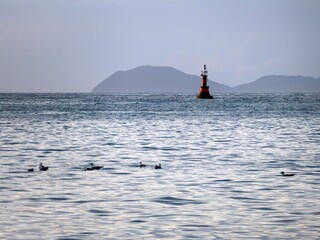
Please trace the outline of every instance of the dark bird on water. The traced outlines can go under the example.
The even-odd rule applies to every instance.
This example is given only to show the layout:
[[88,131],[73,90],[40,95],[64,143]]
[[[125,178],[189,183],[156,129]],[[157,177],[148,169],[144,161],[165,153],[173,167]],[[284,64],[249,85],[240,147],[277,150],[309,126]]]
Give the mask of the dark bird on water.
[[145,167],[147,166],[144,164],[143,165],[141,161],[140,163],[140,168]]
[[285,173],[283,170],[281,173],[282,176],[293,176],[296,174],[292,173]]
[[157,164],[159,165],[155,165],[155,169],[161,169],[162,167],[161,168],[161,163]]
[[32,168],[27,170],[29,171],[27,172],[34,172],[34,169]]
[[46,171],[50,168],[47,166],[43,166],[43,165],[41,162],[39,165],[39,171]]
[[90,163],[88,167],[87,165],[84,169],[85,171],[94,170],[98,170],[104,167],[102,166],[95,166],[94,163]]

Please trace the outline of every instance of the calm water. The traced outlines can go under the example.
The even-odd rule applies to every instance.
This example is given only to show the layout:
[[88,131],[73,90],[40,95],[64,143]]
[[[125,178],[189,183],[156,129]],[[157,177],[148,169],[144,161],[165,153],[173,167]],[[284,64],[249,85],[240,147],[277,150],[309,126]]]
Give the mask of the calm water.
[[[191,95],[104,95],[82,94],[0,94],[0,205],[0,239],[9,239],[220,239],[320,239],[320,95],[294,94],[266,95],[230,94],[218,95],[212,100],[200,100]],[[91,162],[105,166],[100,171],[83,171],[84,166]],[[51,167],[47,172],[25,172],[29,168],[36,168],[40,162]],[[279,171],[296,172],[294,177],[281,177]],[[153,169],[156,163],[162,163],[163,169]],[[139,161],[147,164],[147,168],[139,168]]]

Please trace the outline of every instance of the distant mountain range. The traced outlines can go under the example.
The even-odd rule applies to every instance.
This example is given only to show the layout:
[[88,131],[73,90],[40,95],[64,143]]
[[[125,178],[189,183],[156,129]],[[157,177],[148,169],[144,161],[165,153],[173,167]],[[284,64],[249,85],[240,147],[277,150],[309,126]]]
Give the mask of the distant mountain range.
[[[201,80],[200,76],[187,74],[171,67],[140,66],[134,69],[125,71],[117,71],[99,84],[91,91],[94,93],[198,93],[201,84]],[[208,83],[211,93],[225,93],[229,92],[242,93],[291,93],[295,92],[300,93],[305,93],[320,92],[320,78],[316,79],[311,77],[295,76],[269,75],[260,78],[253,82],[232,87],[209,80]]]

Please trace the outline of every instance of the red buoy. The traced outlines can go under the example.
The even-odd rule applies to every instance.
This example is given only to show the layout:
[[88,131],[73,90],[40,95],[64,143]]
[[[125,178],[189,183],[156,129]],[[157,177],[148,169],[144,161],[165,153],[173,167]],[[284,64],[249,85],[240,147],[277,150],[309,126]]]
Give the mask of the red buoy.
[[202,77],[202,86],[200,88],[200,92],[198,96],[197,94],[197,98],[210,99],[214,98],[212,97],[214,96],[210,95],[209,90],[209,86],[207,86],[207,77],[208,73],[206,69],[206,65],[204,65],[204,70],[203,70],[201,75]]

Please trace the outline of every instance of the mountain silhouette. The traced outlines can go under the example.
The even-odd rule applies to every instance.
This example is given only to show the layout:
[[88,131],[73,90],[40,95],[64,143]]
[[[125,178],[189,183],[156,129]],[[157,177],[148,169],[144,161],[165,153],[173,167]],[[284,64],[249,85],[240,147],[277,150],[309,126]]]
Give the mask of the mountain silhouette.
[[[198,94],[202,83],[200,75],[199,76],[187,74],[171,67],[140,66],[140,67],[125,71],[118,71],[97,85],[92,91],[94,93],[191,93]],[[232,88],[232,87],[209,80],[208,81],[209,89],[211,93],[224,93],[228,92],[243,93],[305,93],[320,92],[320,78],[316,79],[311,77],[274,75],[269,75],[260,78],[253,82],[247,84],[243,84]]]
[[[118,71],[113,74],[95,87],[91,92],[112,93],[182,93],[198,93],[202,82],[200,76],[187,74],[171,67],[140,66],[134,69],[125,71]],[[209,87],[215,92],[229,92],[233,89],[231,87],[208,80]]]
[[255,81],[250,83],[237,86],[233,88],[234,92],[245,93],[305,93],[320,92],[320,78],[316,79],[316,78],[300,76],[293,76],[273,75],[269,75],[260,78]]

